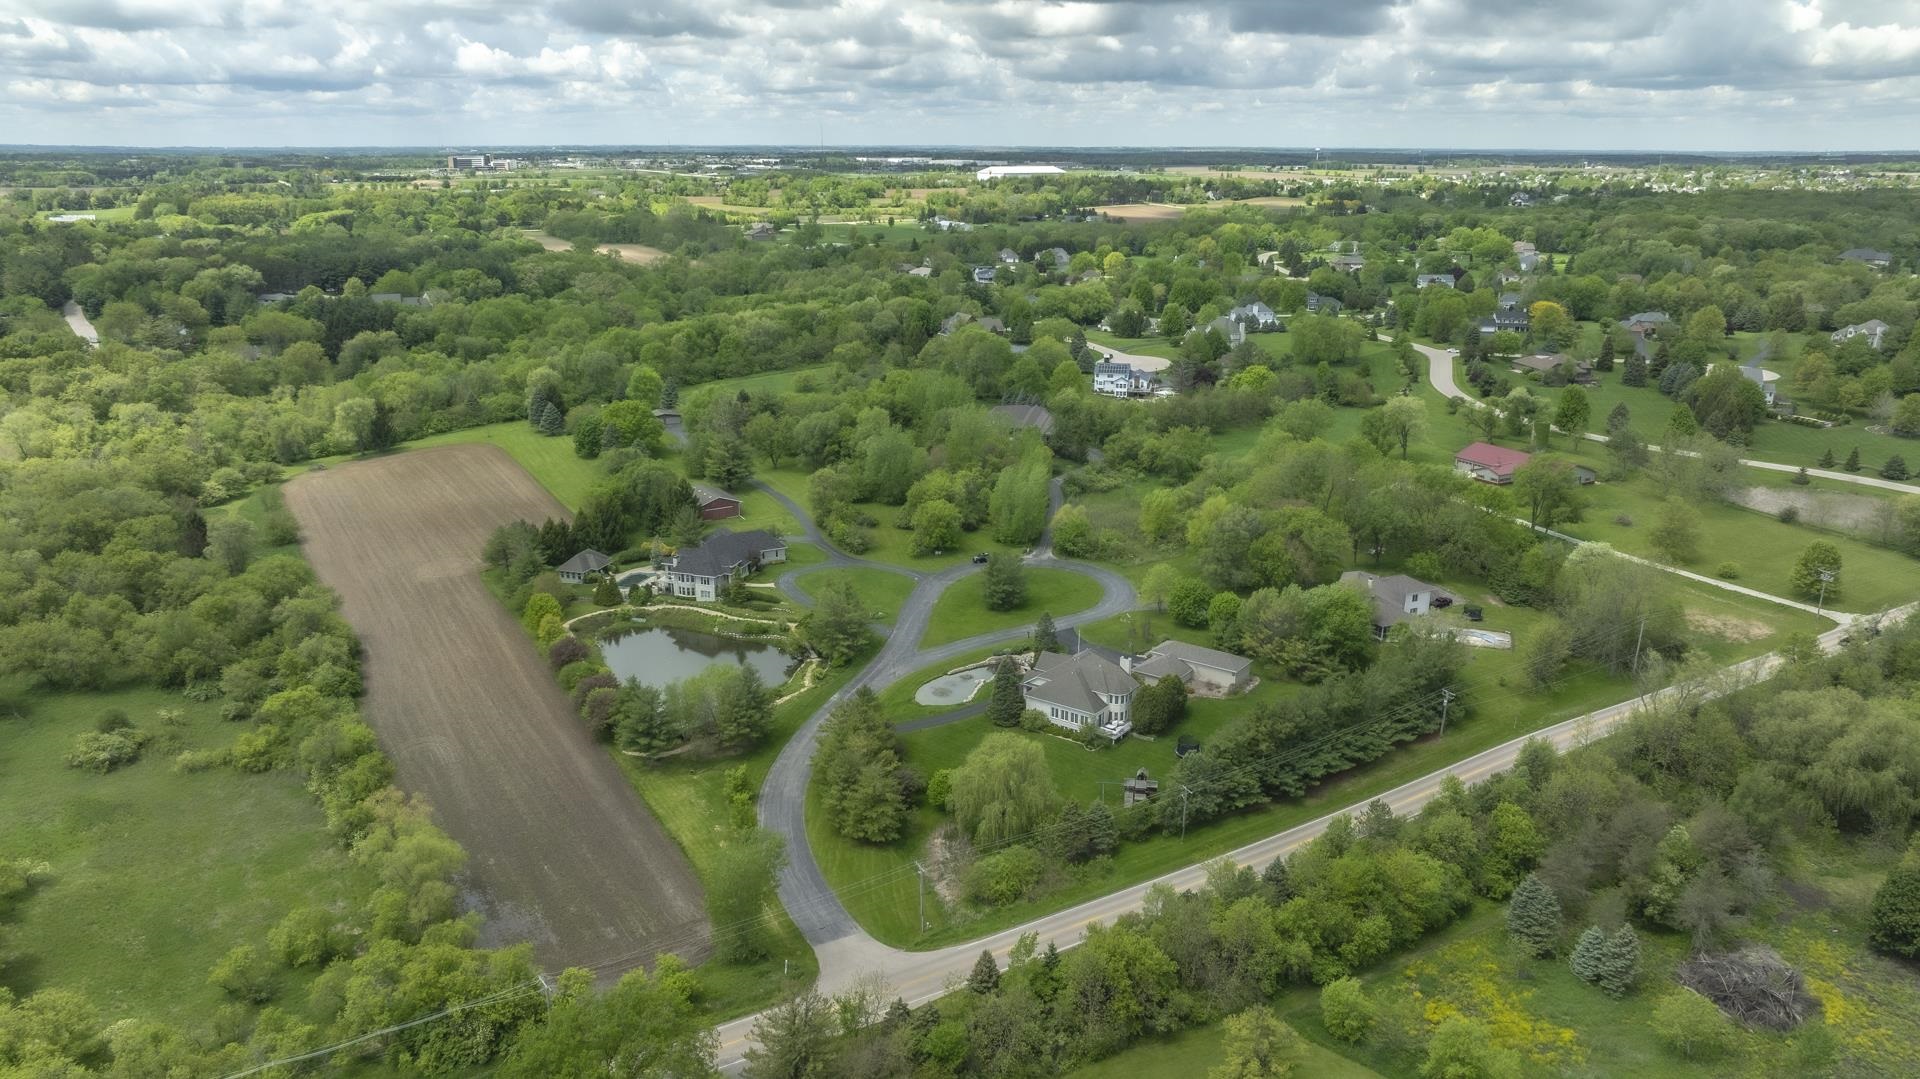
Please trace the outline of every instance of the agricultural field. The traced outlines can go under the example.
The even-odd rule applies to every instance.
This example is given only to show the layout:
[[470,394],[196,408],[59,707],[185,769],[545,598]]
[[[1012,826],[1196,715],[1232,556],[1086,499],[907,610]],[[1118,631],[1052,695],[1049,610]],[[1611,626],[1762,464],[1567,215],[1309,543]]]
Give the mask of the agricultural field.
[[286,499],[303,526],[305,551],[321,580],[342,593],[344,613],[367,650],[365,715],[394,761],[399,785],[430,800],[443,827],[470,851],[474,904],[487,918],[483,932],[492,941],[529,940],[548,967],[605,962],[634,966],[661,950],[700,956],[706,934],[699,882],[667,834],[639,803],[601,747],[593,743],[522,630],[479,579],[476,551],[500,521],[565,515],[566,509],[499,448],[446,447],[395,455],[308,473],[288,485]]
[[[30,690],[7,678],[0,691],[0,853],[46,864],[47,881],[14,903],[4,947],[14,958],[0,967],[0,987],[21,997],[46,987],[78,990],[112,1020],[138,1017],[190,1024],[220,1008],[225,995],[207,982],[207,973],[231,947],[259,944],[288,911],[305,905],[342,910],[371,888],[364,874],[328,836],[323,812],[293,772],[250,774],[226,768],[187,772],[171,766],[180,751],[220,749],[233,742],[237,729],[220,717],[220,706],[149,688],[71,694]],[[140,760],[103,776],[64,764],[75,739],[113,708],[156,737]]]

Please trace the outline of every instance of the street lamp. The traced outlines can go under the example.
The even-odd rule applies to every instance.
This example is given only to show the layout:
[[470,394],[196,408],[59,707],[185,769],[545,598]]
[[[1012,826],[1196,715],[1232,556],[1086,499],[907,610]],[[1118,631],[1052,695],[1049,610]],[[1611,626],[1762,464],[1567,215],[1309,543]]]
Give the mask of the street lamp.
[[1834,580],[1835,572],[1828,570],[1822,570],[1818,572],[1818,577],[1821,583],[1819,598],[1816,609],[1816,613],[1823,613],[1824,601],[1824,594],[1828,584]]

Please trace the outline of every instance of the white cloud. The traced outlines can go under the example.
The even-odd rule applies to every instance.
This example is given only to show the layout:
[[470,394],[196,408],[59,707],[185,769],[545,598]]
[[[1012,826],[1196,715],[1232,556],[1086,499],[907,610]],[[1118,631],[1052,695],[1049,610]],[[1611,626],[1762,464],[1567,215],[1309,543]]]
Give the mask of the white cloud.
[[[1920,7],[1906,0],[1296,0],[666,0],[619,6],[594,0],[345,0],[321,6],[289,0],[0,0],[0,140],[146,143],[487,144],[574,142],[807,142],[823,123],[833,141],[873,143],[1117,143],[1525,146],[1580,148],[1890,148],[1911,138],[1911,101],[1920,89]],[[43,121],[58,112],[57,139]]]

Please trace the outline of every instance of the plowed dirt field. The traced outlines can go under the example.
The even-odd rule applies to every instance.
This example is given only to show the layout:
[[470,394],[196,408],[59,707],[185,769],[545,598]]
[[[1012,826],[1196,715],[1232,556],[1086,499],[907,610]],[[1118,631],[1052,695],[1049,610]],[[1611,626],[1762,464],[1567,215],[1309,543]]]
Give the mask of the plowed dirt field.
[[343,596],[343,612],[366,647],[364,715],[395,764],[400,787],[429,799],[439,823],[470,852],[468,901],[486,917],[482,943],[532,942],[543,969],[606,964],[603,975],[650,961],[661,950],[698,960],[708,947],[702,890],[683,854],[644,807],[607,754],[586,735],[531,639],[492,596],[479,576],[479,552],[490,530],[507,521],[564,516],[567,511],[497,446],[465,445],[414,451],[308,473],[287,484],[286,500],[303,527],[303,547],[320,578]]

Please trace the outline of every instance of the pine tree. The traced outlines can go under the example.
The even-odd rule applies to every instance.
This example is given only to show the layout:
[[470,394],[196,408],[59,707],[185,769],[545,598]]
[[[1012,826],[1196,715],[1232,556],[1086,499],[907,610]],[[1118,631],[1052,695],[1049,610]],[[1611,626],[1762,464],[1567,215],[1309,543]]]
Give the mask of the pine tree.
[[1832,469],[1837,461],[1831,448],[1827,448],[1823,453],[1818,462],[1818,467],[1825,469]]
[[1111,809],[1103,802],[1094,802],[1088,808],[1086,818],[1086,829],[1089,849],[1094,858],[1110,854],[1117,848],[1119,841],[1118,826]]
[[976,994],[985,995],[995,992],[999,986],[1000,970],[990,950],[983,950],[976,962],[968,978],[968,988]]
[[550,402],[544,402],[537,424],[540,433],[546,436],[558,436],[564,433],[564,417],[559,408]]
[[1909,477],[1908,469],[1902,456],[1897,454],[1889,457],[1880,470],[1880,474],[1882,478],[1895,481],[1904,481]]
[[659,407],[666,409],[673,409],[677,407],[677,384],[675,380],[670,379],[665,381],[662,387]]
[[1648,368],[1645,359],[1636,353],[1626,361],[1622,375],[1622,383],[1627,386],[1634,387],[1643,387],[1647,385],[1648,379]]
[[1669,344],[1663,340],[1655,348],[1653,358],[1648,368],[1649,376],[1656,379],[1663,375],[1671,361],[1671,350]]
[[1598,984],[1601,974],[1603,956],[1608,942],[1607,934],[1597,926],[1589,926],[1579,937],[1570,956],[1570,966],[1573,973],[1582,980],[1591,984]]
[[1025,708],[1025,703],[1020,686],[1021,679],[1012,661],[1003,657],[997,664],[986,715],[993,724],[1003,727],[1017,727]]
[[1060,652],[1061,648],[1050,613],[1043,611],[1037,620],[1032,634],[1031,647],[1034,652]]
[[1631,991],[1639,978],[1640,949],[1637,934],[1629,924],[1623,926],[1608,938],[1601,954],[1600,969],[1597,985],[1609,995],[1619,999]]
[[1850,473],[1857,473],[1861,471],[1862,467],[1859,450],[1855,446],[1850,452],[1843,466],[1844,470]]
[[1294,895],[1287,863],[1284,858],[1276,857],[1262,872],[1261,878],[1268,891],[1269,902],[1276,906],[1281,905]]
[[1606,429],[1609,437],[1615,436],[1629,427],[1631,420],[1630,408],[1623,402],[1616,404],[1607,416]]
[[1614,369],[1616,356],[1614,342],[1611,335],[1603,335],[1603,336],[1595,366],[1596,371],[1609,372]]
[[622,601],[621,594],[615,579],[609,574],[601,577],[595,588],[593,599],[597,605],[605,607],[618,606]]
[[1557,946],[1562,929],[1562,911],[1556,895],[1534,873],[1529,873],[1514,890],[1506,917],[1507,933],[1530,955],[1543,958],[1552,955]]

